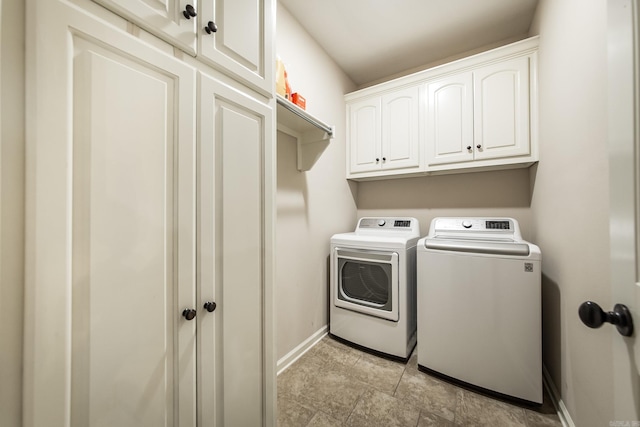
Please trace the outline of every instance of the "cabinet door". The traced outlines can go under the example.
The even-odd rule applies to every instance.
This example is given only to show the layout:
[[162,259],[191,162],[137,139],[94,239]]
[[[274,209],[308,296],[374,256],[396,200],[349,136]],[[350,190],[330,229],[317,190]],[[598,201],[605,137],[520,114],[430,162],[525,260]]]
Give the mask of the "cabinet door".
[[194,16],[187,19],[184,13],[189,5],[194,7],[195,13],[199,14],[197,0],[93,0],[123,17],[129,20],[173,45],[192,55],[196,54],[196,32],[197,20]]
[[[214,66],[226,69],[246,84],[248,84],[266,94],[271,95],[275,84],[272,41],[273,27],[273,0],[201,0],[200,5],[199,24],[199,57],[210,61]],[[205,29],[210,22],[215,26],[217,31],[208,33]]]
[[476,149],[475,160],[526,155],[530,154],[529,113],[529,57],[520,57],[492,65],[486,66],[474,71],[474,138]]
[[421,164],[420,148],[419,106],[419,86],[402,89],[382,96],[382,169],[420,168]]
[[379,170],[382,164],[381,145],[382,141],[381,126],[381,97],[374,97],[367,99],[351,103],[347,106],[349,120],[348,124],[349,128],[349,167],[350,173],[355,173]]
[[30,21],[35,24],[29,40],[28,161],[27,255],[25,355],[25,426],[196,426],[195,338],[196,322],[184,319],[182,309],[195,307],[195,155],[194,104],[195,74],[191,68],[63,2],[45,0],[32,2]]
[[427,83],[427,110],[426,139],[427,161],[428,165],[434,165],[469,161],[473,160],[473,107],[472,74],[468,72]]
[[265,417],[271,370],[268,366],[265,347],[270,339],[264,319],[268,313],[269,279],[265,276],[267,269],[263,262],[263,248],[269,248],[266,235],[265,222],[269,215],[263,192],[265,184],[265,156],[269,156],[270,139],[273,132],[273,114],[271,109],[204,75],[200,75],[199,204],[199,253],[200,301],[212,299],[217,303],[216,312],[205,314],[199,325],[199,339],[198,362],[201,382],[199,388],[199,426],[261,426]]

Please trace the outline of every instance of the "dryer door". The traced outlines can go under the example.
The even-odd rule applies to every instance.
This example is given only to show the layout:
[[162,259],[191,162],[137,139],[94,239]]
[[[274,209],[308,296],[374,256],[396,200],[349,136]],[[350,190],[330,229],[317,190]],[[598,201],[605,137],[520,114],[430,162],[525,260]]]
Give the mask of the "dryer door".
[[363,313],[393,321],[398,321],[399,317],[398,308],[399,272],[398,253],[362,250],[347,248],[335,248],[333,252],[334,278],[333,302],[335,306]]

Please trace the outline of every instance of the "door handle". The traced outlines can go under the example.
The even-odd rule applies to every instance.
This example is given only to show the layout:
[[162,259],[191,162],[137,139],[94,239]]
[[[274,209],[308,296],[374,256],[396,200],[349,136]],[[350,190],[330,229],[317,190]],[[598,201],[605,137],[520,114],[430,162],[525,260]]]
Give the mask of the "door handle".
[[629,337],[633,334],[633,323],[631,314],[628,308],[622,304],[616,304],[613,311],[604,312],[597,303],[590,301],[586,301],[580,305],[578,312],[581,321],[587,326],[591,328],[599,328],[605,322],[615,325],[618,331],[621,335]]

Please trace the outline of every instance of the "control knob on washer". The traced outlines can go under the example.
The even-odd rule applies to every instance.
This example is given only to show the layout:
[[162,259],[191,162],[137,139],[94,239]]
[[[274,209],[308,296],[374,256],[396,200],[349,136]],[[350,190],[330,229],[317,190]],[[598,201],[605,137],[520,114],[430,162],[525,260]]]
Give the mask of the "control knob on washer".
[[378,220],[377,224],[382,227],[383,226],[386,224],[386,221],[382,219]]
[[462,226],[467,229],[472,227],[472,223],[469,221],[466,220],[462,222]]

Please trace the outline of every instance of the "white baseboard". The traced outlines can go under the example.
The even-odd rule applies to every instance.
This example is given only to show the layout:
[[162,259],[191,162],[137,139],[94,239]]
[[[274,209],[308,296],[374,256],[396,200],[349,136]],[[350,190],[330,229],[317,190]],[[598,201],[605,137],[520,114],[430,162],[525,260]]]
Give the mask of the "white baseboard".
[[279,375],[322,339],[328,332],[328,325],[325,325],[288,353],[277,361],[277,375]]
[[543,364],[543,381],[544,385],[547,390],[555,407],[563,427],[576,427],[570,416],[570,415],[564,403],[561,398],[561,396],[550,375],[548,371]]

